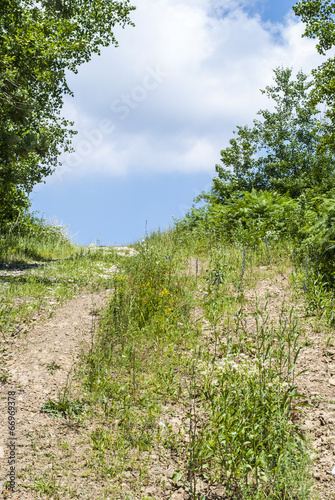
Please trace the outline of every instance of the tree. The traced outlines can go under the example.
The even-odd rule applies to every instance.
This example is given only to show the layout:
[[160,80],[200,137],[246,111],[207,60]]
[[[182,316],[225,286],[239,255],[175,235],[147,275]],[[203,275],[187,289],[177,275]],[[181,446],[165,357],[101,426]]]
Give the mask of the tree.
[[[319,53],[323,55],[335,45],[335,2],[330,0],[300,0],[293,8],[296,15],[301,17],[306,26],[303,36],[318,40],[316,47]],[[315,103],[325,103],[327,107],[326,116],[330,121],[325,137],[325,147],[331,147],[333,150],[335,146],[335,58],[331,57],[312,72],[316,83],[312,96]]]
[[300,0],[293,8],[296,15],[301,17],[302,22],[306,23],[306,28],[303,36],[306,36],[314,39],[318,38],[319,41],[316,47],[320,54],[325,54],[335,43],[335,2],[330,0]]
[[66,75],[69,70],[76,73],[79,65],[90,60],[93,53],[100,54],[100,48],[111,44],[118,45],[112,30],[117,24],[123,27],[131,23],[129,15],[133,9],[128,0],[116,1],[106,0],[2,0],[0,7],[0,48],[2,56],[0,63],[0,226],[4,228],[6,223],[16,220],[24,208],[29,206],[28,195],[34,185],[53,172],[58,163],[59,153],[70,150],[71,138],[74,132],[71,128],[73,124],[60,117],[64,94],[72,94],[67,84]]
[[220,203],[225,203],[231,196],[254,189],[264,191],[275,191],[282,194],[288,194],[292,197],[298,197],[307,189],[311,189],[326,192],[334,186],[333,166],[334,158],[330,152],[321,147],[325,124],[318,117],[318,111],[310,96],[313,83],[301,70],[297,75],[296,80],[292,80],[292,70],[280,67],[274,70],[274,85],[268,86],[262,92],[274,102],[274,111],[261,110],[257,113],[264,119],[254,120],[253,127],[237,127],[236,138],[230,139],[230,146],[221,151],[221,160],[224,166],[216,165],[217,177],[213,179],[212,196]]

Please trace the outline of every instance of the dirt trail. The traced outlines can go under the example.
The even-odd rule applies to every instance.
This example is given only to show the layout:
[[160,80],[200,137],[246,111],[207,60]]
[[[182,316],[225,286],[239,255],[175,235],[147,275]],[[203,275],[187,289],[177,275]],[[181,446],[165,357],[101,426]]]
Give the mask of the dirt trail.
[[[40,412],[41,405],[49,399],[57,399],[60,391],[66,386],[69,374],[78,361],[80,352],[88,349],[91,343],[96,311],[104,306],[111,291],[105,291],[100,293],[90,294],[83,293],[57,309],[53,317],[34,324],[25,336],[12,340],[6,362],[6,369],[10,380],[0,388],[0,482],[3,483],[9,472],[8,457],[9,449],[7,445],[11,437],[8,430],[7,397],[9,391],[15,391],[16,405],[16,477],[18,490],[8,498],[27,500],[52,497],[52,487],[46,494],[47,485],[44,481],[44,472],[54,477],[57,484],[66,488],[73,487],[74,494],[65,498],[102,499],[103,485],[96,479],[84,476],[86,458],[90,451],[86,441],[81,439],[79,430],[62,419],[51,419],[49,415]],[[335,375],[335,349],[327,346],[325,332],[314,319],[304,317],[302,302],[292,295],[287,274],[273,274],[264,266],[262,277],[252,289],[245,291],[246,311],[251,311],[249,324],[252,329],[252,313],[255,309],[256,296],[261,304],[267,296],[269,317],[277,324],[283,302],[294,307],[301,327],[305,333],[306,341],[300,355],[298,370],[310,369],[299,378],[298,390],[308,396],[311,407],[304,410],[300,420],[302,430],[311,437],[311,445],[317,457],[313,471],[315,487],[321,499],[335,499],[335,477],[331,473],[335,463],[335,387],[330,381]],[[60,447],[69,442],[70,449],[65,461]],[[91,430],[89,426],[81,431],[87,435]],[[44,487],[38,492],[35,487],[39,483]],[[51,370],[56,364],[61,368]]]
[[[32,453],[36,437],[42,437],[38,445],[42,446],[49,445],[52,453],[60,434],[69,435],[68,429],[64,431],[64,424],[58,419],[51,419],[47,413],[41,413],[41,406],[50,399],[57,399],[72,378],[74,366],[78,363],[79,355],[83,350],[87,351],[91,344],[96,322],[96,314],[106,303],[111,291],[107,290],[99,293],[91,293],[83,291],[78,296],[62,305],[55,311],[53,317],[31,325],[26,334],[18,338],[7,339],[7,349],[3,354],[6,373],[8,377],[7,383],[0,386],[0,490],[6,499],[8,493],[4,491],[4,482],[8,481],[10,452],[9,444],[15,440],[15,451],[16,493],[10,494],[10,498],[26,500],[46,497],[28,488],[25,474],[29,470],[29,476],[37,478],[37,471],[43,478],[43,470],[35,465],[37,453]],[[12,435],[8,426],[8,408],[8,396],[11,405],[15,401],[15,431]],[[19,276],[37,264],[32,263],[13,270],[9,265],[2,273]],[[115,251],[121,255],[134,255],[136,250],[125,247],[114,247]],[[26,491],[21,487],[25,484]]]
[[[18,484],[20,482],[19,475],[31,462],[31,436],[38,435],[39,431],[54,427],[55,423],[48,414],[40,413],[41,405],[49,399],[57,399],[59,393],[66,385],[67,379],[83,348],[87,349],[91,342],[96,310],[104,305],[110,292],[105,291],[100,293],[82,295],[69,301],[56,310],[54,317],[40,322],[34,325],[25,336],[13,341],[6,365],[6,370],[9,375],[9,382],[1,387],[0,439],[1,473],[1,480],[4,481],[4,473],[9,472],[7,463],[8,449],[7,443],[10,438],[7,422],[7,396],[9,391],[15,391],[17,413],[15,417],[16,421],[16,471]],[[37,494],[29,491],[18,494],[12,498],[29,499],[38,498]],[[52,370],[53,365],[59,365],[59,369]]]

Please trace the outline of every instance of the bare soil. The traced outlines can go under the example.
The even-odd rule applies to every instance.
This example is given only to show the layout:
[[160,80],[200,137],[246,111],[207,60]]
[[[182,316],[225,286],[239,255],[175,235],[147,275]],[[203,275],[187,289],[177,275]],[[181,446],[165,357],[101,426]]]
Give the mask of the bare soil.
[[[76,395],[75,380],[72,375],[81,352],[89,349],[95,329],[96,313],[105,305],[110,291],[100,293],[80,295],[57,309],[54,316],[33,325],[24,336],[12,339],[4,362],[10,378],[0,387],[0,479],[3,483],[9,472],[8,460],[10,451],[8,443],[15,440],[16,493],[3,492],[3,497],[24,500],[32,500],[38,498],[58,498],[57,489],[60,485],[67,493],[62,498],[96,499],[101,498],[122,498],[117,496],[105,496],[105,484],[85,466],[91,451],[86,436],[94,429],[94,422],[87,427],[41,413],[41,406],[50,399],[57,399],[66,386]],[[303,332],[304,344],[300,354],[298,371],[308,370],[298,378],[298,390],[307,396],[311,406],[297,416],[302,430],[310,440],[315,457],[315,464],[313,470],[314,488],[320,499],[335,499],[335,476],[331,474],[335,466],[335,348],[327,344],[327,333],[322,325],[313,318],[305,317],[303,300],[292,292],[287,273],[273,274],[270,268],[265,267],[260,270],[262,276],[253,287],[245,292],[246,308],[250,313],[248,328],[253,328],[252,312],[257,300],[260,305],[267,300],[267,309],[271,321],[277,323],[283,303],[294,308]],[[152,465],[148,483],[142,493],[157,499],[181,500],[188,497],[182,487],[176,489],[169,480],[179,463],[169,463],[159,453],[149,456]],[[15,435],[10,437],[8,426],[8,394],[14,391],[17,412],[15,416]],[[166,416],[176,429],[181,427],[183,415]],[[124,488],[131,493],[131,470],[124,480]]]
[[[11,498],[28,499],[41,498],[37,492],[29,490],[29,485],[34,480],[43,480],[43,470],[39,466],[39,462],[45,466],[45,458],[41,460],[47,446],[51,453],[49,467],[56,465],[57,441],[61,442],[66,436],[73,447],[73,438],[76,434],[76,429],[68,426],[60,419],[53,419],[46,413],[41,413],[41,406],[50,399],[57,400],[65,387],[71,387],[73,370],[81,351],[89,348],[95,328],[96,313],[105,303],[109,292],[104,292],[79,296],[61,306],[52,318],[35,324],[25,336],[13,340],[6,362],[6,371],[9,375],[9,382],[1,387],[0,440],[0,448],[2,480],[4,480],[4,471],[9,472],[6,462],[8,458],[8,443],[11,438],[8,427],[7,398],[10,391],[15,391],[16,408],[15,423],[17,494]],[[23,490],[23,483],[27,489]]]

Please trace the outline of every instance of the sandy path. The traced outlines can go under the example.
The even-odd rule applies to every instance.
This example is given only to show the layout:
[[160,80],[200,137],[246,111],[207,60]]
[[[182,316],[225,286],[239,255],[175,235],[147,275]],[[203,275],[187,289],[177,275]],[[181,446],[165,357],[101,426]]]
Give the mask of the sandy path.
[[[110,291],[82,295],[69,301],[56,310],[54,316],[33,325],[26,335],[12,341],[6,363],[6,370],[10,378],[0,389],[0,482],[8,479],[9,469],[8,459],[9,451],[8,444],[12,437],[16,438],[15,456],[16,476],[18,491],[9,498],[24,500],[52,497],[44,493],[40,493],[27,487],[43,473],[43,468],[49,467],[54,473],[58,485],[70,485],[81,492],[80,496],[63,496],[67,498],[101,498],[102,485],[94,478],[81,477],[88,451],[87,444],[81,444],[80,436],[76,427],[69,428],[63,419],[51,419],[49,415],[40,413],[41,405],[49,399],[58,399],[59,391],[66,386],[69,373],[78,361],[80,352],[90,346],[94,329],[95,312],[103,307],[107,300]],[[300,325],[308,340],[301,351],[298,370],[310,369],[298,379],[299,390],[308,396],[311,407],[305,409],[300,421],[302,429],[311,436],[311,445],[316,457],[313,473],[316,489],[322,499],[335,499],[335,479],[330,472],[335,465],[335,387],[328,382],[335,374],[335,349],[327,346],[324,332],[317,323],[304,316],[301,304],[292,295],[287,274],[277,274],[260,279],[253,289],[246,291],[247,311],[254,311],[256,295],[262,304],[267,296],[270,319],[277,323],[283,301],[290,307],[294,306]],[[62,470],[56,470],[58,439],[67,439],[75,449],[69,463],[71,471],[67,477],[64,473],[64,460]],[[8,427],[7,399],[9,391],[15,391],[17,414],[15,436],[10,436]],[[53,362],[62,367],[52,373],[47,367]],[[36,436],[42,436],[36,442],[40,449],[32,449]],[[48,447],[53,458],[46,459],[45,451]],[[38,461],[43,451],[44,459]],[[90,428],[82,431],[88,433]]]
[[[19,473],[31,462],[31,442],[30,437],[40,430],[54,425],[54,421],[46,414],[40,413],[41,405],[51,398],[57,399],[59,392],[66,384],[68,376],[78,359],[79,354],[83,348],[88,348],[92,340],[92,330],[94,332],[95,312],[104,305],[110,292],[104,292],[79,296],[62,305],[51,319],[44,320],[34,325],[25,336],[13,341],[6,363],[6,370],[9,375],[9,381],[1,387],[0,437],[1,479],[2,484],[9,471],[8,456],[8,447],[9,439],[16,437],[16,480],[20,484]],[[15,436],[10,436],[7,419],[7,398],[9,391],[15,391],[16,408],[17,412],[15,416]],[[35,492],[29,491],[22,493],[18,493],[12,498],[29,499],[38,498]],[[52,373],[47,365],[55,363],[61,367]]]

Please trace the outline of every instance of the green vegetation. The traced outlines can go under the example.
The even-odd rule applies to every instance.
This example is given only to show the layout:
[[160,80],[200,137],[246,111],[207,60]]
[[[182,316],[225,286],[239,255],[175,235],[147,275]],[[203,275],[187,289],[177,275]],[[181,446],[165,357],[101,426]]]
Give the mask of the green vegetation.
[[0,263],[22,263],[34,261],[58,259],[71,257],[81,253],[82,249],[72,243],[65,227],[60,225],[53,224],[49,224],[35,216],[30,214],[26,214],[21,216],[19,223],[12,226],[11,230],[0,235]]
[[[230,140],[230,146],[220,152],[223,166],[216,165],[217,176],[209,193],[202,193],[195,202],[203,201],[202,206],[192,208],[183,220],[176,222],[179,228],[196,236],[202,232],[212,233],[217,241],[238,242],[248,248],[254,248],[262,242],[267,246],[276,241],[289,241],[294,248],[294,261],[304,269],[304,288],[312,309],[332,321],[333,287],[335,283],[334,252],[335,227],[334,223],[335,203],[334,149],[331,143],[331,107],[327,108],[323,116],[318,117],[317,104],[321,102],[316,99],[319,83],[316,79],[309,81],[301,71],[293,81],[291,69],[277,68],[274,72],[274,84],[263,91],[272,101],[275,111],[259,110],[262,120],[254,120],[253,127],[238,127],[236,138]],[[310,293],[311,283],[314,291],[316,285],[322,288],[322,305],[315,306],[315,292]],[[300,4],[321,4],[305,1]]]
[[[304,36],[317,40],[316,47],[319,53],[324,55],[335,45],[335,23],[334,19],[335,5],[332,0],[300,0],[293,8],[296,15],[299,16],[306,26]],[[327,106],[325,114],[328,119],[327,134],[324,141],[326,148],[333,149],[334,138],[335,112],[334,90],[335,86],[335,57],[330,57],[316,69],[313,72],[315,83],[312,96],[315,103],[323,103]]]
[[[296,364],[301,346],[302,334],[293,311],[284,303],[276,325],[270,323],[266,301],[250,311],[244,294],[257,280],[258,266],[270,263],[274,271],[290,262],[282,257],[289,250],[284,243],[277,243],[276,249],[260,245],[246,253],[239,244],[209,243],[208,235],[203,234],[202,248],[195,249],[186,231],[177,228],[166,233],[153,235],[138,246],[138,255],[121,260],[113,285],[114,292],[100,322],[100,330],[79,376],[84,386],[88,407],[93,408],[97,426],[91,436],[91,466],[98,469],[103,478],[119,484],[125,471],[130,469],[139,480],[133,482],[133,489],[140,488],[150,477],[150,451],[159,454],[161,462],[171,464],[174,469],[173,484],[183,486],[192,498],[205,498],[210,489],[223,484],[228,498],[285,498],[308,499],[310,489],[308,448],[292,416],[305,401],[296,391]],[[199,262],[206,262],[206,272],[196,273]],[[177,429],[169,421],[176,416],[181,420]],[[247,326],[247,320],[255,323],[251,330]]]
[[[168,231],[154,233],[135,245],[136,255],[119,255],[112,249],[79,247],[71,243],[62,228],[49,226],[26,213],[25,191],[30,185],[15,179],[10,181],[10,200],[3,201],[0,284],[1,304],[0,329],[5,351],[11,338],[24,333],[31,322],[53,315],[58,304],[79,294],[111,290],[106,309],[92,312],[91,341],[82,354],[73,378],[59,391],[59,397],[45,401],[40,408],[53,422],[61,420],[80,437],[81,457],[80,481],[103,482],[102,498],[161,498],[180,488],[192,500],[215,498],[250,500],[307,500],[313,496],[311,472],[312,458],[306,431],[301,426],[301,414],[322,395],[308,398],[299,391],[301,349],[312,344],[304,319],[315,317],[326,333],[320,341],[325,347],[334,346],[335,250],[335,201],[333,131],[333,63],[331,59],[316,71],[314,81],[299,71],[294,81],[291,69],[277,68],[274,72],[274,84],[263,91],[274,103],[273,111],[261,110],[252,127],[239,125],[236,136],[221,153],[223,166],[218,165],[210,192],[201,194],[202,207],[195,206]],[[111,12],[102,10],[97,39],[92,24],[97,20],[92,9],[82,18],[88,3],[76,1],[71,12],[61,3],[43,2],[44,10],[32,8],[11,12],[6,3],[8,19],[31,32],[30,20],[35,19],[38,37],[49,15],[58,38],[61,32],[65,61],[60,70],[73,69],[101,45],[114,40],[110,31],[100,32]],[[52,460],[52,471],[37,472],[33,468],[23,473],[30,489],[56,498],[80,496],[80,492],[56,480],[63,470],[75,469],[76,449],[66,441],[58,443],[62,455],[57,457],[48,449],[43,458],[34,440],[31,452],[38,451],[39,463]],[[307,24],[306,36],[319,36],[319,51],[328,50],[334,43],[333,3],[326,0],[301,0],[294,9]],[[20,167],[26,165],[32,183],[37,179],[35,167],[50,154],[50,143],[42,155],[35,149],[24,164],[24,143],[18,133]],[[73,44],[78,41],[78,29],[87,22],[88,49],[78,52],[78,60],[72,61]],[[128,21],[129,3],[103,3],[117,13],[115,21]],[[282,281],[289,277],[291,288],[270,293],[265,288],[280,276]],[[30,111],[17,118],[13,115],[6,124],[26,130]],[[19,96],[9,94],[1,106],[12,108],[13,102],[25,103],[25,86]],[[68,90],[62,77],[52,89],[57,105],[61,90]],[[47,364],[48,375],[56,378],[61,367],[56,360]],[[0,370],[1,383],[11,382],[4,366]],[[328,106],[322,118],[317,110],[321,101]],[[8,83],[20,73],[15,72],[2,78]],[[41,80],[42,90],[55,83]],[[78,25],[66,22],[78,15]],[[67,136],[63,129],[57,130],[63,139]]]
[[[136,246],[137,254],[133,256],[119,256],[111,249],[88,248],[69,257],[40,264],[22,275],[2,276],[2,293],[6,294],[2,328],[3,337],[17,334],[23,323],[50,314],[61,300],[68,299],[83,290],[94,291],[105,288],[112,290],[107,308],[102,312],[90,349],[85,352],[76,370],[75,385],[70,381],[60,392],[58,398],[48,399],[40,408],[53,419],[65,419],[69,427],[79,429],[88,448],[85,469],[80,472],[94,480],[104,480],[106,494],[112,495],[121,489],[129,470],[133,479],[127,479],[128,488],[139,493],[152,479],[151,469],[158,463],[152,453],[171,471],[170,477],[157,486],[157,493],[182,487],[193,499],[201,499],[223,487],[227,498],[256,499],[310,499],[310,459],[308,445],[300,431],[298,415],[306,399],[297,393],[297,365],[300,349],[306,340],[291,305],[282,303],[279,315],[270,321],[266,296],[260,297],[256,304],[250,303],[248,294],[265,273],[271,278],[289,267],[294,244],[286,238],[255,242],[248,246],[219,237],[215,231],[202,227],[194,238],[194,230],[179,222],[176,227],[164,233],[155,233]],[[35,473],[35,480],[30,487],[47,495],[65,493],[52,475]],[[296,267],[294,282],[301,288],[302,267]],[[46,369],[54,376],[59,366],[54,360]],[[69,459],[68,447],[61,452]],[[52,459],[49,450],[45,460]]]
[[5,339],[7,335],[14,336],[21,331],[26,331],[30,322],[53,315],[56,308],[64,301],[70,299],[83,290],[87,293],[110,288],[111,284],[111,274],[115,268],[114,264],[116,260],[115,252],[77,246],[70,241],[64,232],[64,228],[51,226],[31,217],[26,219],[27,227],[14,234],[0,240],[0,295],[1,299],[0,312],[0,332]]
[[42,181],[44,177],[50,174],[59,163],[58,156],[63,151],[68,151],[71,147],[71,138],[75,132],[69,128],[74,124],[60,116],[64,94],[71,94],[67,81],[68,71],[76,72],[79,65],[90,60],[92,55],[99,52],[100,48],[110,44],[118,45],[113,33],[115,25],[124,26],[131,23],[128,15],[133,9],[128,0],[108,2],[99,0],[54,1],[44,0],[33,2],[29,0],[2,0],[0,8],[1,23],[0,44],[2,57],[0,64],[0,233],[10,229],[20,218],[29,205],[29,195],[34,185]]
[[218,177],[213,180],[212,196],[218,203],[226,203],[233,197],[254,189],[258,191],[274,191],[280,194],[287,194],[292,198],[296,198],[311,190],[315,193],[325,193],[334,187],[333,167],[334,155],[331,149],[322,147],[327,130],[327,121],[319,117],[317,108],[311,97],[311,89],[313,84],[303,72],[298,72],[296,80],[292,80],[292,70],[287,68],[276,68],[274,72],[274,84],[262,91],[272,102],[275,111],[263,110],[258,111],[263,120],[254,120],[252,128],[245,126],[237,128],[236,138],[230,140],[230,146],[221,151],[221,160],[225,168],[216,165]]

